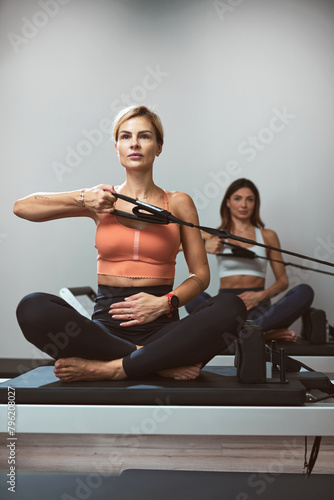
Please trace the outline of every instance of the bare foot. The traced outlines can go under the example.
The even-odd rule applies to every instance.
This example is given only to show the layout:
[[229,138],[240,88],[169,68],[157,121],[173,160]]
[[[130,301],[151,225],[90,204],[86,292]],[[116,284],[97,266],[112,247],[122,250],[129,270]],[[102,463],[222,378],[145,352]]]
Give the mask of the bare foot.
[[56,361],[54,371],[55,375],[63,382],[81,381],[108,380],[122,380],[127,378],[122,365],[122,359],[107,361],[88,360],[79,358],[61,358]]
[[294,331],[282,328],[283,329],[272,330],[265,333],[265,336],[266,340],[280,340],[288,342],[296,342],[297,339],[296,334]]
[[202,363],[200,363],[191,366],[172,368],[158,371],[157,373],[161,376],[168,378],[172,378],[178,380],[191,380],[195,379],[199,376],[202,367]]

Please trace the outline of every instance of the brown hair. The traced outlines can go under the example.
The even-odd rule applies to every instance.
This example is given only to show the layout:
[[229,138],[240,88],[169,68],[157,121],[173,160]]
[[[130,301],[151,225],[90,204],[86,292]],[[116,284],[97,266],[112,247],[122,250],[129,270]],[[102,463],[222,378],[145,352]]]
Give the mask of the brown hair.
[[157,143],[162,146],[163,145],[164,135],[162,124],[159,116],[147,107],[146,106],[132,105],[120,111],[115,118],[113,125],[113,138],[116,143],[118,139],[119,130],[122,124],[128,120],[135,117],[142,116],[147,118],[151,123],[155,131]]
[[260,209],[260,197],[259,192],[257,188],[253,182],[249,180],[244,178],[240,178],[235,181],[228,187],[226,191],[220,207],[221,222],[220,229],[225,229],[230,230],[231,224],[231,217],[230,210],[227,205],[227,200],[237,191],[242,188],[249,188],[253,193],[255,197],[255,206],[254,211],[251,217],[251,223],[255,226],[263,229],[265,225],[261,219],[259,211]]

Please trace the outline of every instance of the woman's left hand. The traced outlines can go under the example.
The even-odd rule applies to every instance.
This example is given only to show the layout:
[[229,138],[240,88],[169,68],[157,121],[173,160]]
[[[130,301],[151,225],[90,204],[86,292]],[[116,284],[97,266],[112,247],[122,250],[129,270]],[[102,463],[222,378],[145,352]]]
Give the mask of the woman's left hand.
[[143,292],[127,297],[124,301],[112,304],[109,311],[113,319],[122,321],[119,326],[128,327],[141,324],[150,323],[160,316],[169,312],[168,300],[165,296],[157,297]]
[[246,306],[247,310],[249,310],[255,307],[260,303],[262,299],[261,292],[257,292],[247,291],[249,292],[244,292],[239,295],[239,296],[244,302]]

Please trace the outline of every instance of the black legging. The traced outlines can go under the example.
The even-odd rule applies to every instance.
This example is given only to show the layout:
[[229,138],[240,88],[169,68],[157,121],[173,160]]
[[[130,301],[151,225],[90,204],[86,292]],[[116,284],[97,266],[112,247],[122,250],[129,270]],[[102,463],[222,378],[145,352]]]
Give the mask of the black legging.
[[[122,289],[100,286],[93,320],[87,319],[60,297],[44,293],[33,293],[23,298],[17,307],[17,318],[24,335],[27,340],[55,359],[73,357],[95,360],[109,360],[123,358],[123,369],[128,376],[138,376],[169,368],[191,365],[202,362],[206,363],[216,355],[222,352],[234,339],[238,330],[242,328],[247,316],[247,311],[241,299],[231,294],[221,294],[203,302],[202,306],[193,314],[179,321],[177,313],[171,319],[164,315],[154,322],[130,329],[119,326],[120,321],[113,320],[107,313],[112,302],[120,301],[122,297],[138,293],[139,289]],[[143,290],[161,296],[168,287],[150,287]],[[137,349],[135,344],[143,345],[142,349]],[[107,291],[111,291],[109,298]]]
[[[267,299],[262,301],[255,307],[249,310],[247,318],[259,324],[265,332],[276,329],[287,328],[295,321],[309,310],[314,298],[314,290],[307,284],[300,284],[291,289],[279,300],[273,304]],[[206,292],[203,292],[192,301],[186,305],[186,309],[189,314],[193,312],[202,302],[210,297]],[[264,288],[232,289],[225,289],[219,289],[219,294],[226,293],[232,293],[236,295],[249,291],[260,291]]]

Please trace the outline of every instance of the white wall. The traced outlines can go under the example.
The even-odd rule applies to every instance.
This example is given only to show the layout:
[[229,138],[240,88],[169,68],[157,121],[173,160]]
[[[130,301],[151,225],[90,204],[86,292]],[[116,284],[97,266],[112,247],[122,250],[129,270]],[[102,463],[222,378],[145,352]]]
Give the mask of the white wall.
[[[267,226],[278,231],[282,247],[333,262],[333,191],[334,123],[333,104],[334,74],[332,49],[334,40],[334,3],[328,0],[224,0],[118,0],[112,1],[80,0],[2,0],[0,10],[1,46],[0,115],[2,140],[0,253],[1,269],[1,357],[40,357],[40,353],[24,340],[16,322],[15,309],[21,297],[32,291],[59,292],[60,287],[89,285],[96,289],[96,271],[93,223],[89,220],[67,220],[36,224],[16,218],[12,213],[14,200],[36,191],[63,191],[105,183],[118,184],[124,177],[105,128],[118,109],[129,103],[144,103],[154,107],[163,120],[166,136],[165,150],[156,164],[156,182],[164,188],[186,191],[195,198],[202,225],[218,226],[219,206],[225,188],[238,177],[248,177],[258,185],[262,198],[262,216]],[[330,321],[334,322],[332,291],[333,277],[290,269],[291,285],[304,281],[312,285],[316,293],[315,306],[325,309]],[[177,267],[177,281],[185,279],[187,271],[181,255]],[[214,257],[212,263],[212,280],[209,291],[215,293],[218,287]],[[87,134],[95,144],[87,143]]]

